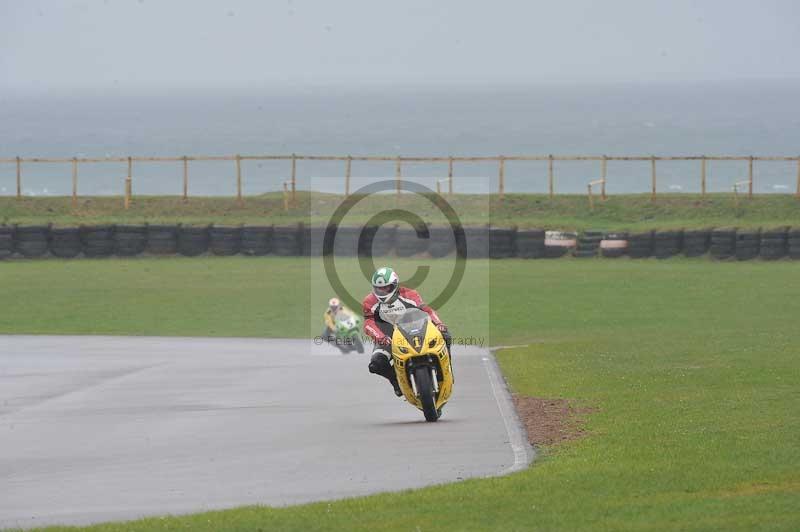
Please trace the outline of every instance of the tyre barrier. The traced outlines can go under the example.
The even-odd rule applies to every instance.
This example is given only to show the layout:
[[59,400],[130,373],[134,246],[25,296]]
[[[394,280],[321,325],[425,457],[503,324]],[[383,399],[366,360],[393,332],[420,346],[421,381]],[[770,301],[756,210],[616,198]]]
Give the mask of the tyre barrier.
[[489,229],[489,257],[494,259],[509,258],[515,256],[516,228],[511,229],[497,228],[493,227]]
[[601,255],[605,258],[618,258],[626,254],[628,243],[628,233],[624,232],[614,232],[612,233],[606,233],[600,243],[600,249]]
[[666,259],[678,254],[682,250],[683,230],[668,230],[666,231],[655,231],[653,237],[653,256],[659,259]]
[[735,254],[736,229],[726,228],[721,228],[712,230],[709,251],[712,258],[720,260],[731,258]]
[[[53,228],[49,226],[0,226],[0,260],[17,254],[30,259],[47,255],[61,258],[118,256],[129,257],[144,253],[195,256],[210,252],[215,255],[228,256],[237,254],[261,256],[273,253],[280,256],[321,256],[325,228],[300,225],[283,227],[205,227],[146,225],[142,226],[83,226],[76,228]],[[800,260],[800,228],[783,227],[764,230],[738,230],[734,228],[719,228],[711,230],[674,230],[638,233],[586,231],[579,236],[574,233],[536,229],[521,230],[486,226],[465,228],[467,258],[554,258],[570,253],[577,257],[601,256],[613,259],[627,254],[632,258],[656,257],[667,258],[682,252],[689,258],[709,253],[713,259],[776,260],[787,256]],[[418,238],[414,230],[395,226],[361,228],[345,227],[338,229],[333,251],[336,256],[384,256],[394,251],[397,256],[406,257],[426,252],[433,258],[449,256],[455,249],[455,239],[450,227],[429,227],[429,238]]]
[[629,235],[627,253],[632,258],[647,258],[652,256],[654,243],[653,231],[644,232],[634,233]]
[[148,253],[156,255],[171,255],[177,253],[177,246],[178,226],[168,225],[148,225],[146,233],[147,240],[145,250]]
[[14,250],[26,258],[37,258],[45,255],[48,251],[48,246],[49,226],[26,226],[20,227],[18,226],[14,233]]
[[[144,252],[147,246],[147,226],[117,226],[114,235],[114,248],[115,252],[118,256],[127,257],[139,255]],[[51,231],[51,252],[52,250],[52,233]]]
[[334,243],[333,252],[336,257],[353,257],[358,255],[359,247],[358,243],[361,233],[361,227],[338,227]]
[[76,257],[81,253],[83,246],[81,240],[79,228],[51,228],[50,232],[49,247],[50,253],[54,256],[60,258],[72,258]]
[[[300,239],[300,247],[302,256],[309,256],[318,257],[323,255],[323,247],[326,227],[307,227],[303,226],[298,229],[298,234]],[[336,241],[334,241],[334,255],[335,251]],[[336,239],[338,241],[338,231]]]
[[516,234],[516,256],[520,258],[532,259],[545,258],[545,231],[542,229],[529,229],[527,230],[518,230]]
[[600,248],[600,244],[603,238],[603,234],[602,231],[587,230],[580,234],[577,239],[576,246],[573,251],[573,256],[579,258],[589,258],[596,257]]
[[211,253],[218,256],[230,256],[238,254],[241,248],[241,227],[234,227],[212,226],[208,230],[208,248]]
[[473,259],[480,259],[489,258],[490,250],[490,236],[488,227],[465,227],[464,230],[466,245],[466,258]]
[[180,226],[178,229],[177,246],[178,252],[182,255],[192,257],[202,255],[208,251],[209,243],[209,228],[206,226]]
[[274,254],[280,256],[296,256],[301,254],[300,246],[301,242],[300,233],[302,229],[297,226],[293,226],[283,227],[279,226],[273,228],[272,249]]
[[793,228],[788,232],[787,237],[787,250],[788,256],[792,259],[796,260],[800,260],[800,228]]
[[81,240],[83,247],[82,251],[86,257],[95,258],[101,258],[113,255],[115,246],[114,233],[115,235],[115,226],[111,225],[102,225],[100,226],[80,226],[80,232]]
[[430,239],[418,236],[416,230],[408,228],[397,228],[395,234],[395,254],[399,257],[408,257],[422,253],[427,251]]
[[711,236],[711,230],[705,229],[700,230],[688,230],[684,231],[683,240],[683,251],[686,257],[698,257],[707,253],[709,249]]
[[358,255],[362,257],[372,257],[385,256],[391,253],[394,245],[395,226],[364,226],[361,230],[358,236]]
[[750,231],[746,231],[742,230],[737,232],[734,252],[737,260],[750,260],[757,257],[759,254],[760,242],[760,230]]
[[762,231],[760,240],[759,257],[765,260],[776,260],[782,258],[787,255],[788,241],[788,227],[780,228]]
[[558,258],[563,256],[576,247],[577,243],[577,234],[572,232],[552,231],[545,231],[545,258]]
[[454,252],[456,245],[454,233],[450,227],[430,227],[429,232],[430,236],[428,244],[428,253],[431,257],[436,258],[444,257]]
[[0,226],[0,260],[10,258],[14,252],[14,226],[4,226]]
[[249,226],[244,226],[241,231],[241,241],[240,250],[243,255],[252,256],[263,256],[269,254],[272,249],[272,240],[273,230],[272,226],[265,227]]

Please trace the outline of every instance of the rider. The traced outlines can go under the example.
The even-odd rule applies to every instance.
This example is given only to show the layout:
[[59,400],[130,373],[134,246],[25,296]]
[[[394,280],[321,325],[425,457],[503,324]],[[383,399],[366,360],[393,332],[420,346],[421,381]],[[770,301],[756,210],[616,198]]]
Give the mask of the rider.
[[323,318],[325,326],[322,336],[323,340],[331,343],[335,343],[341,350],[343,347],[338,345],[335,335],[336,327],[336,316],[338,312],[343,312],[349,315],[355,315],[352,311],[341,303],[341,301],[335,297],[329,300],[327,309],[325,310]]
[[374,340],[375,346],[368,368],[370,372],[383,376],[391,383],[397,396],[402,395],[394,370],[391,364],[391,338],[393,331],[393,326],[388,318],[393,314],[398,314],[409,308],[419,308],[428,314],[432,322],[442,333],[449,351],[451,339],[447,328],[434,310],[424,303],[421,297],[415,290],[400,286],[398,276],[392,268],[382,267],[375,271],[372,277],[372,292],[363,299],[364,332]]

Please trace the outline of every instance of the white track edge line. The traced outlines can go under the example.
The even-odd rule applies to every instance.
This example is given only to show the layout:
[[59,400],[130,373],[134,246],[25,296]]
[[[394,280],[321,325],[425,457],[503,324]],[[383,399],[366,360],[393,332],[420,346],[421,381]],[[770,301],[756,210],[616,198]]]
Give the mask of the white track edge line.
[[514,456],[514,463],[499,473],[505,475],[525,469],[533,460],[536,455],[535,450],[530,445],[524,435],[521,422],[517,416],[508,390],[500,375],[500,370],[495,358],[491,355],[482,357],[483,364],[487,372],[491,388],[506,429]]

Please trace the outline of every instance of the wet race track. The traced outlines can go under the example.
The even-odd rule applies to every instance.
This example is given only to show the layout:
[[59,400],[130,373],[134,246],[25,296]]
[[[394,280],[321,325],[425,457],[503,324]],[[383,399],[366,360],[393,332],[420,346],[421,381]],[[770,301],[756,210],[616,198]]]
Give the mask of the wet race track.
[[193,512],[252,504],[283,505],[388,491],[504,473],[524,467],[533,456],[523,438],[506,389],[492,356],[477,348],[454,348],[455,391],[439,423],[425,423],[422,413],[395,397],[388,382],[367,372],[368,354],[341,355],[332,346],[316,346],[308,340],[94,337],[0,336],[0,528],[124,520],[145,516]]

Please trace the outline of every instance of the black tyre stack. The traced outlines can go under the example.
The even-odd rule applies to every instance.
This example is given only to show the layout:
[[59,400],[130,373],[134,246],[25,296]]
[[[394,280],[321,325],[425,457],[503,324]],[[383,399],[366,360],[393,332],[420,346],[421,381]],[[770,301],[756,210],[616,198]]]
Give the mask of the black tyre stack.
[[776,260],[784,257],[787,253],[788,231],[788,227],[781,227],[762,231],[761,235],[759,251],[759,257],[765,260]]
[[83,252],[86,257],[95,258],[104,258],[113,255],[115,246],[115,226],[111,225],[101,225],[99,226],[81,226],[80,231],[81,239],[83,246]]
[[465,233],[467,258],[476,258],[480,259],[489,257],[490,245],[490,240],[489,229],[486,227],[469,227],[464,229]]
[[627,232],[609,232],[604,234],[600,249],[601,255],[605,258],[619,258],[626,254],[629,236]]
[[244,226],[241,232],[241,254],[249,256],[263,256],[271,253],[273,228],[270,226],[266,227],[250,226]]
[[385,225],[381,226],[364,226],[359,235],[358,250],[359,256],[368,257],[382,257],[390,254],[394,246],[394,242],[396,226],[390,226]]
[[50,233],[50,239],[49,248],[52,255],[59,258],[73,258],[79,255],[83,249],[79,228],[51,228]]
[[117,226],[114,234],[115,244],[115,251],[118,256],[129,257],[139,255],[145,251],[147,244],[147,226]]
[[274,254],[280,256],[294,256],[300,254],[300,244],[301,242],[299,234],[300,229],[296,226],[281,226],[274,227],[272,244]]
[[180,226],[178,230],[178,235],[177,244],[178,252],[182,255],[191,257],[201,255],[208,251],[209,243],[209,228],[206,226]]
[[516,234],[516,256],[521,258],[532,259],[544,258],[545,254],[545,230],[541,229],[527,229],[523,230],[518,230]]
[[145,251],[150,254],[159,255],[171,255],[177,253],[177,243],[178,227],[173,225],[148,225],[146,231],[146,244]]
[[760,241],[760,230],[739,230],[736,235],[735,254],[737,260],[751,260],[755,258],[759,255]]
[[214,255],[221,256],[231,256],[239,253],[241,246],[241,227],[234,227],[212,226],[208,230],[208,248]]
[[603,236],[603,232],[601,231],[587,230],[580,234],[577,240],[577,245],[573,252],[573,256],[580,258],[589,258],[597,256]]
[[358,242],[360,234],[360,227],[339,227],[334,241],[334,255],[337,257],[353,257],[358,255]]
[[711,234],[711,244],[709,249],[711,257],[720,260],[731,258],[735,254],[736,232],[736,228],[719,228],[713,230]]
[[683,234],[683,230],[666,230],[664,231],[655,231],[653,239],[653,256],[659,259],[664,259],[669,258],[679,253],[682,248]]
[[628,242],[628,255],[632,258],[646,258],[651,256],[653,252],[653,246],[654,240],[652,231],[629,234]]
[[575,247],[577,240],[577,233],[554,231],[545,231],[545,258],[558,258],[565,255]]
[[434,258],[438,258],[447,256],[455,251],[455,237],[451,228],[448,226],[446,227],[432,227],[429,229],[430,235],[430,239],[428,247],[428,253]]
[[490,258],[498,259],[514,257],[515,251],[516,229],[490,228],[489,233],[489,252]]
[[701,229],[699,230],[688,230],[684,231],[683,240],[683,250],[686,257],[698,257],[707,253],[709,249],[711,238],[711,230],[707,229]]
[[788,255],[791,259],[796,260],[800,260],[800,227],[796,228],[793,228],[788,231],[787,240],[787,247]]
[[18,226],[14,234],[15,246],[15,250],[26,258],[37,258],[46,254],[48,250],[48,241],[50,226],[26,226],[24,227]]
[[398,257],[409,257],[427,251],[430,239],[418,236],[416,230],[411,228],[397,228],[395,235],[395,252]]
[[0,260],[10,258],[14,252],[14,227],[2,225],[0,228]]

